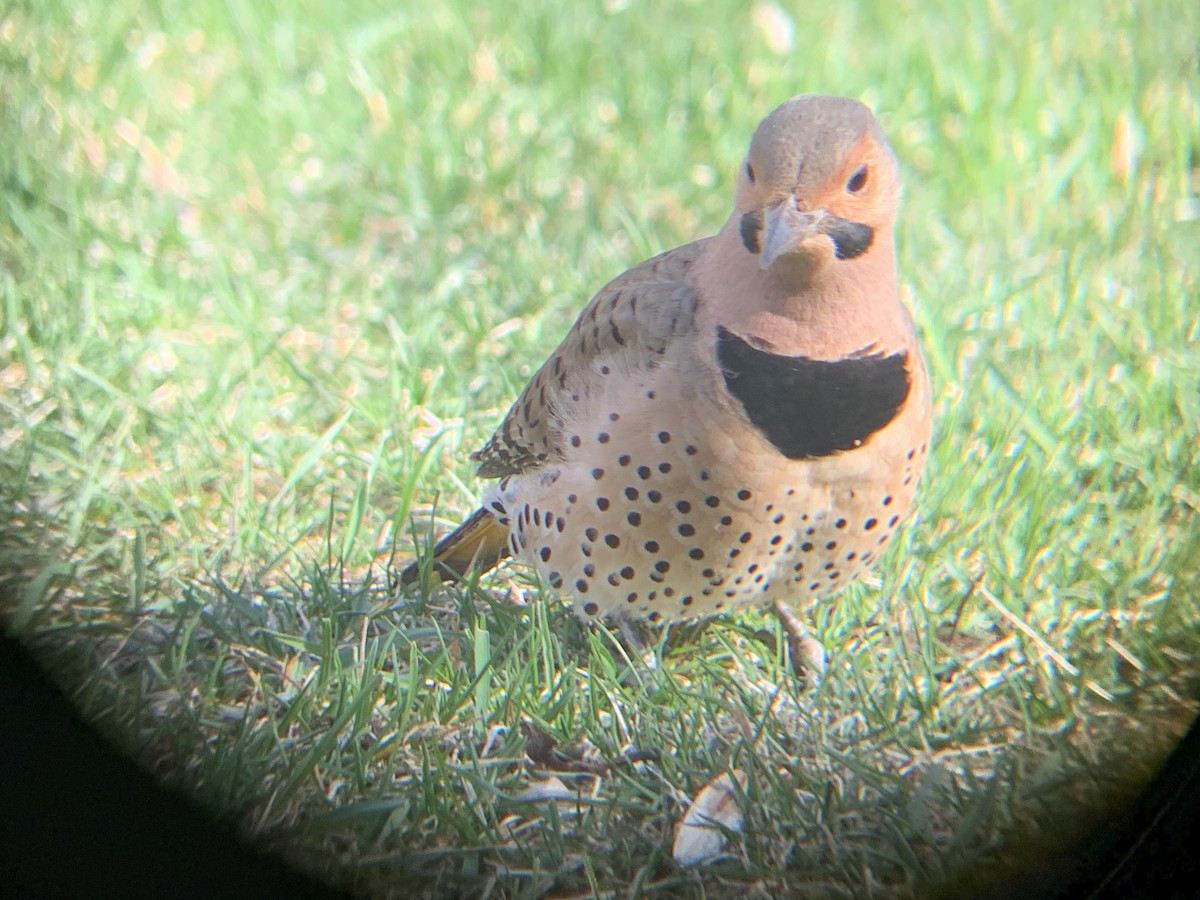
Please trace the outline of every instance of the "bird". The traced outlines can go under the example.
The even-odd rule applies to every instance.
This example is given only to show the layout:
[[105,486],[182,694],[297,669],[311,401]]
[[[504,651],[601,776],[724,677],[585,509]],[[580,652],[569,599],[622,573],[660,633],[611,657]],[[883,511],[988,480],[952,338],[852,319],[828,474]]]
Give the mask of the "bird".
[[806,94],[788,99],[758,124],[736,176],[732,212],[718,233],[652,257],[608,282],[586,305],[560,344],[532,377],[486,445],[472,456],[481,478],[492,480],[477,511],[433,548],[432,560],[411,562],[400,579],[410,585],[432,570],[442,581],[488,570],[509,556],[525,562],[586,621],[606,617],[667,623],[698,619],[753,606],[774,605],[788,627],[788,609],[830,597],[873,567],[912,508],[927,456],[932,426],[930,381],[913,320],[900,296],[894,236],[902,186],[898,162],[875,115],[862,102],[846,97]]

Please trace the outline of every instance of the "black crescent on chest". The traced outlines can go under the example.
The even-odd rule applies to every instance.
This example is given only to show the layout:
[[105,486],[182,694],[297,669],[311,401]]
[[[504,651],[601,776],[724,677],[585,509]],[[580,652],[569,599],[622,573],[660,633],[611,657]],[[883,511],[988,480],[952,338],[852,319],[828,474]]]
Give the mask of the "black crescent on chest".
[[829,361],[775,354],[756,348],[723,327],[717,327],[717,358],[727,389],[739,401],[751,423],[789,460],[817,458],[856,448],[894,419],[903,407],[912,387],[907,352],[868,355]]

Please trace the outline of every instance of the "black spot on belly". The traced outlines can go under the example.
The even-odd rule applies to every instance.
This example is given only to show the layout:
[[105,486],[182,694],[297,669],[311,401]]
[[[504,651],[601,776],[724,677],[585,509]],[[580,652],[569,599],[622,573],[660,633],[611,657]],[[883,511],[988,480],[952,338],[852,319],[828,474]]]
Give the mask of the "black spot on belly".
[[741,403],[748,418],[779,451],[789,459],[817,458],[856,447],[897,417],[909,394],[911,385],[907,351],[826,361],[775,354],[755,348],[723,327],[718,327],[717,354],[727,388]]

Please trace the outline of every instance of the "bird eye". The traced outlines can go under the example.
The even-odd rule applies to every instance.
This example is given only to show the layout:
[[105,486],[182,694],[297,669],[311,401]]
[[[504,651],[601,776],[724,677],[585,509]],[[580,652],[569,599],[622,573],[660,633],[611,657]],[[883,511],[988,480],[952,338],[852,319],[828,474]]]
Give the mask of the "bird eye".
[[751,163],[747,160],[745,168],[746,173],[749,180],[751,184],[755,184],[755,174]]
[[858,168],[848,181],[846,185],[846,189],[849,193],[856,194],[863,190],[867,183],[868,179],[868,167],[864,164]]

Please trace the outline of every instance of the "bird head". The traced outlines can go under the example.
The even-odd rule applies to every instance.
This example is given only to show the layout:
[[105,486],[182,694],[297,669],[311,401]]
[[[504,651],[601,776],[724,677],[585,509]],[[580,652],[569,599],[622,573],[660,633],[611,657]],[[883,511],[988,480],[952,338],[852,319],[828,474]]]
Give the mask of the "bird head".
[[850,98],[803,94],[780,105],[757,128],[737,181],[734,213],[744,249],[757,257],[762,270],[814,270],[839,261],[852,260],[870,253],[882,231],[888,241],[899,203],[900,191],[898,166],[877,119],[865,105]]

